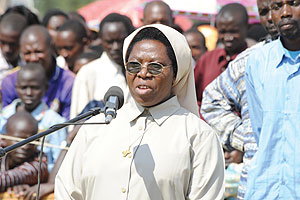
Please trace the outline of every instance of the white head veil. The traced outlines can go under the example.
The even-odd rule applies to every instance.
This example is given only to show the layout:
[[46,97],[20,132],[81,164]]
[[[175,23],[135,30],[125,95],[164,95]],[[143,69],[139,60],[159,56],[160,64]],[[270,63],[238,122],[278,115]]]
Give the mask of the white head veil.
[[197,106],[195,87],[194,74],[192,64],[192,58],[190,49],[186,40],[184,36],[174,29],[165,25],[157,24],[151,24],[153,25],[148,25],[141,27],[135,31],[126,38],[124,42],[123,49],[123,59],[125,63],[125,59],[128,48],[131,42],[138,32],[147,27],[152,27],[156,28],[162,32],[166,36],[170,43],[175,53],[178,69],[176,79],[173,85],[172,90],[173,94],[177,96],[178,99],[181,106],[198,116],[199,116],[198,105]]

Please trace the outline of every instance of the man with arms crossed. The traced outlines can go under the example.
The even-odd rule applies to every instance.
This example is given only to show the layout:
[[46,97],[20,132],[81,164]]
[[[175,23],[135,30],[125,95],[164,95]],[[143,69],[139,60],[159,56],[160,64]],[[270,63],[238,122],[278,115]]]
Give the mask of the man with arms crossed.
[[248,109],[248,104],[246,98],[246,89],[244,77],[246,63],[249,55],[252,51],[263,46],[274,38],[276,38],[278,33],[272,21],[271,14],[269,7],[269,0],[258,0],[257,3],[261,23],[265,28],[269,34],[265,40],[246,50],[237,57],[234,61],[230,62],[228,68],[210,84],[204,90],[202,102],[201,113],[206,122],[214,128],[219,134],[223,146],[227,151],[238,150],[244,152],[243,160],[244,165],[240,179],[238,194],[238,199],[243,199],[245,194],[247,179],[247,174],[250,162],[257,149],[256,143],[252,133]]

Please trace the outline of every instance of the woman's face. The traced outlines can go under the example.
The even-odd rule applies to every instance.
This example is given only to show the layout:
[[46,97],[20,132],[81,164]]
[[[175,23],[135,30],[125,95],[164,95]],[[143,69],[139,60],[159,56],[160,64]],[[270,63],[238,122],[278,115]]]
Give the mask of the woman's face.
[[[136,74],[131,74],[126,69],[126,76],[128,84],[131,94],[135,100],[141,105],[145,107],[150,107],[160,103],[166,100],[171,97],[171,91],[173,82],[175,79],[172,66],[172,62],[167,54],[167,50],[163,43],[156,40],[143,40],[134,44],[133,48],[130,54],[127,62],[138,62],[142,64],[141,70]],[[161,73],[157,75],[153,75],[148,72],[147,68],[148,64],[153,62],[158,63],[168,67],[163,68]]]

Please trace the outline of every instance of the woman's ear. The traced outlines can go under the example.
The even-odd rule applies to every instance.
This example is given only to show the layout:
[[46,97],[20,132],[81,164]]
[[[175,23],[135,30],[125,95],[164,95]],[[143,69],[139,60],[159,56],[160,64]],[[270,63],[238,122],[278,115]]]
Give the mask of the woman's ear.
[[174,73],[172,84],[173,87],[176,80],[176,75]]

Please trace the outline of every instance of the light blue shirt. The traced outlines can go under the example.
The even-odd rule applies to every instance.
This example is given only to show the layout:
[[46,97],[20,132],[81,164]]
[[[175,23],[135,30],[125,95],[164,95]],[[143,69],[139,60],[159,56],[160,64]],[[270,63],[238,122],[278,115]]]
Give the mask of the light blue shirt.
[[[52,110],[47,108],[49,107],[46,104],[42,102],[40,105],[31,112],[32,116],[38,121],[39,129],[40,132],[45,130],[49,128],[51,126],[55,124],[62,123],[66,121],[65,118],[61,117],[59,114]],[[6,132],[5,127],[7,121],[9,117],[13,115],[16,111],[16,107],[18,103],[22,103],[20,99],[15,99],[11,104],[7,106],[2,110],[2,114],[0,118],[0,128],[1,134],[5,133]],[[62,142],[66,139],[67,133],[67,129],[65,128],[57,131],[46,136],[45,141],[47,143],[49,143],[55,145],[60,146]],[[48,163],[48,170],[50,173],[60,153],[60,149],[52,147],[48,147],[44,146],[43,152],[47,155]]]
[[280,40],[280,38],[255,51],[249,56],[246,68],[246,89],[250,117],[255,139],[258,145],[258,150],[253,159],[248,174],[247,186],[245,200],[292,199],[300,199],[300,73],[299,69],[300,63],[300,55],[295,52],[290,52],[284,48]]

